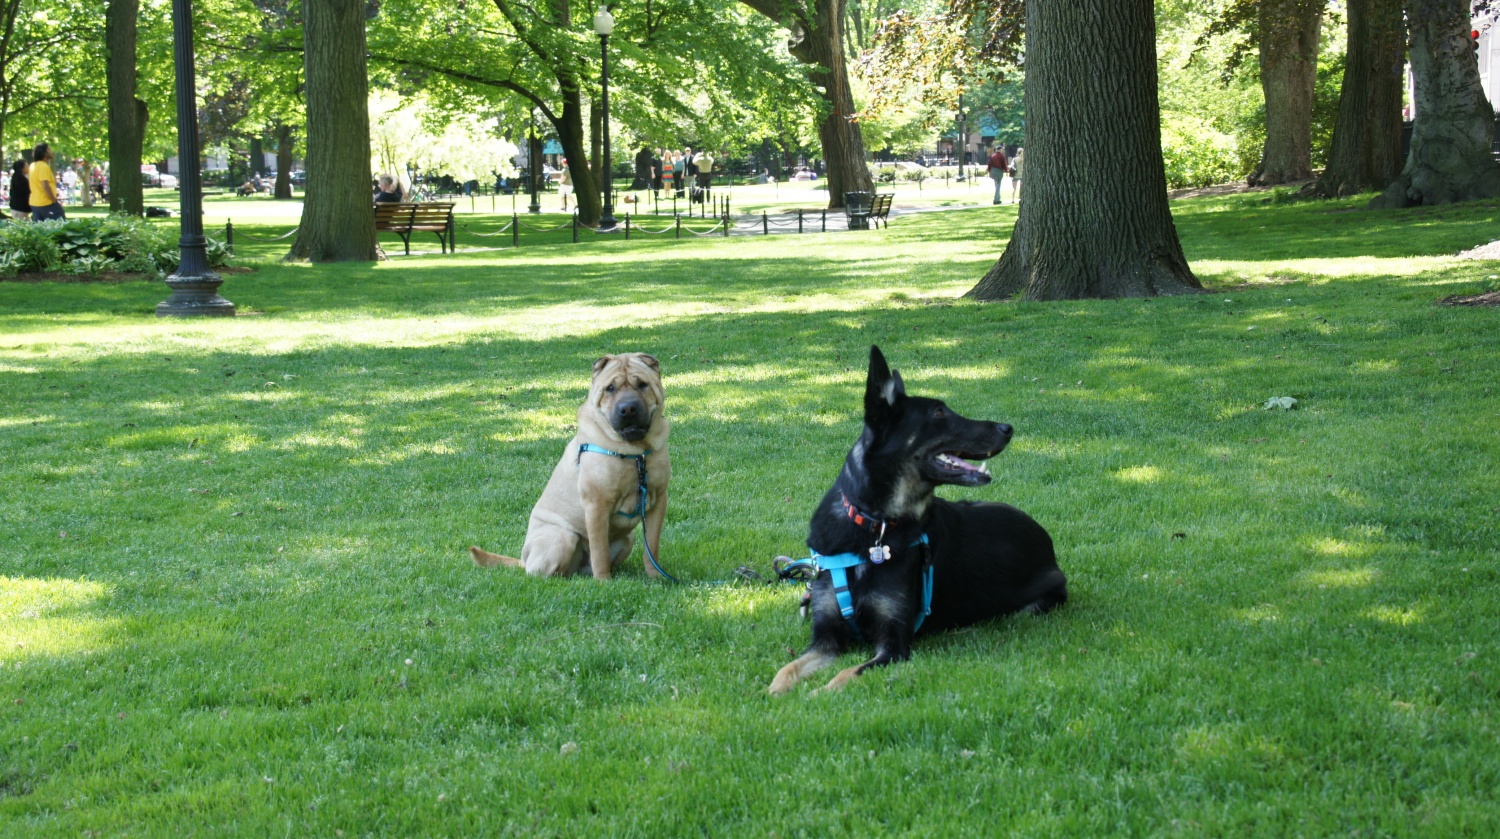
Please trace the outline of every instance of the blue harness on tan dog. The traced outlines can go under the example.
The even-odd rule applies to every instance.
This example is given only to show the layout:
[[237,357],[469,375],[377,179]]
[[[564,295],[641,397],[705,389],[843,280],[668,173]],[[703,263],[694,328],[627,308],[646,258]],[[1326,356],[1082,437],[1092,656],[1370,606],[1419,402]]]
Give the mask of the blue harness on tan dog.
[[581,455],[586,452],[607,455],[622,459],[635,459],[638,476],[638,502],[634,512],[616,512],[616,514],[632,519],[640,518],[642,528],[642,542],[645,553],[653,568],[664,578],[672,582],[680,582],[662,569],[655,558],[648,540],[645,536],[644,519],[647,503],[647,491],[648,475],[646,467],[646,457],[654,452],[649,449],[640,454],[623,454],[589,443],[581,443],[578,450],[578,460],[581,464]]

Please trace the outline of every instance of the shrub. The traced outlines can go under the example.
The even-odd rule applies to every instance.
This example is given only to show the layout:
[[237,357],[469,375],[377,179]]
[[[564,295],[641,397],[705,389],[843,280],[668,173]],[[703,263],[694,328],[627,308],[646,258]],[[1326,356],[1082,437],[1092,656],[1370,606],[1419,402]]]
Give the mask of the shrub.
[[18,272],[38,272],[55,270],[63,261],[62,252],[49,227],[56,228],[57,222],[35,223],[13,223],[0,227],[0,255]]
[[1243,169],[1235,138],[1212,127],[1207,121],[1192,116],[1174,115],[1162,120],[1162,148],[1168,188],[1207,186],[1237,180],[1247,174]]
[[[108,269],[164,276],[177,268],[180,260],[175,229],[167,225],[151,224],[140,218],[122,215],[109,215],[31,223],[13,223],[0,226],[0,274],[64,270],[72,273],[97,275]],[[209,239],[205,253],[211,268],[227,264],[229,253],[226,244]]]

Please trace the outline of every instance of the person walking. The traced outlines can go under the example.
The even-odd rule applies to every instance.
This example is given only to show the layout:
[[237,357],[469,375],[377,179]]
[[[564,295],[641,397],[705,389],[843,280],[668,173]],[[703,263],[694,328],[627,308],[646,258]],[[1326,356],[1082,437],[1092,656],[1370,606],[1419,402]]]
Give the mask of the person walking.
[[573,185],[571,171],[568,165],[566,158],[561,160],[561,171],[558,191],[561,198],[562,212],[569,212],[569,198],[573,192]]
[[664,189],[670,195],[675,194],[677,167],[677,153],[669,150],[664,152],[662,174]]
[[14,212],[14,218],[19,221],[29,218],[32,210],[30,203],[30,185],[28,176],[30,171],[30,165],[23,159],[17,159],[13,166],[13,172],[9,192],[9,206]]
[[32,221],[41,221],[67,218],[60,200],[56,178],[51,166],[55,154],[47,142],[37,143],[33,151],[33,161],[30,168],[29,179]]
[[712,183],[712,174],[715,161],[711,153],[706,150],[697,155],[696,162],[698,175],[697,179],[701,203],[705,203],[710,199]]
[[1012,191],[1012,201],[1018,204],[1023,174],[1024,148],[1018,147],[1015,157],[1011,162],[1011,170],[1010,168]]
[[659,194],[664,188],[664,169],[666,156],[662,148],[658,148],[651,162],[651,188],[654,198],[659,198]]
[[993,204],[998,205],[1002,203],[1002,184],[1009,168],[1009,162],[1001,146],[997,145],[993,146],[993,151],[987,162],[989,177],[994,181],[994,191]]

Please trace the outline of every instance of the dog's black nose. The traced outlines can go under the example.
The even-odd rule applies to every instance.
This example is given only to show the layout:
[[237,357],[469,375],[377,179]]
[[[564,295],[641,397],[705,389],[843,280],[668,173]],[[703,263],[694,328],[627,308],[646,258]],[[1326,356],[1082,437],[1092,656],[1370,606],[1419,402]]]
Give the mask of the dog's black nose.
[[617,405],[616,410],[617,414],[622,418],[634,418],[639,412],[640,404],[636,402],[626,402]]
[[1008,440],[1013,435],[1013,428],[1011,425],[1004,423],[996,423],[996,429],[999,434]]

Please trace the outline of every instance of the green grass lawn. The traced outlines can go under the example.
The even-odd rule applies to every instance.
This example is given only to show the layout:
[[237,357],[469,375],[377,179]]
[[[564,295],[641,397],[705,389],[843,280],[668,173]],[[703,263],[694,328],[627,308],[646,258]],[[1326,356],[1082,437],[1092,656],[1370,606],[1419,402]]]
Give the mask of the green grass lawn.
[[[280,265],[284,245],[244,245],[253,272],[229,274],[222,291],[242,312],[229,321],[157,320],[161,283],[0,283],[0,836],[966,836],[1229,835],[1492,836],[1500,831],[1500,401],[1500,310],[1436,306],[1440,297],[1500,288],[1500,266],[1450,256],[1494,238],[1500,203],[1370,214],[1356,202],[1278,205],[1245,196],[1177,203],[1176,224],[1208,294],[1160,300],[977,304],[957,299],[1000,254],[1013,207],[908,216],[886,230],[823,236],[549,244],[348,266]],[[944,397],[960,412],[1017,426],[990,486],[943,495],[1011,502],[1051,530],[1073,599],[1051,616],[1010,618],[919,642],[913,661],[870,673],[839,695],[766,697],[770,677],[808,642],[794,587],[712,583],[802,549],[808,515],[858,432],[865,357],[878,342],[914,392]],[[529,511],[569,433],[594,357],[621,350],[650,350],[663,361],[675,473],[661,563],[688,586],[647,581],[637,556],[615,581],[545,580],[470,565],[466,546],[518,551]],[[235,226],[265,237],[287,231],[296,214],[266,211]],[[1296,396],[1298,411],[1263,410],[1277,396]]]

